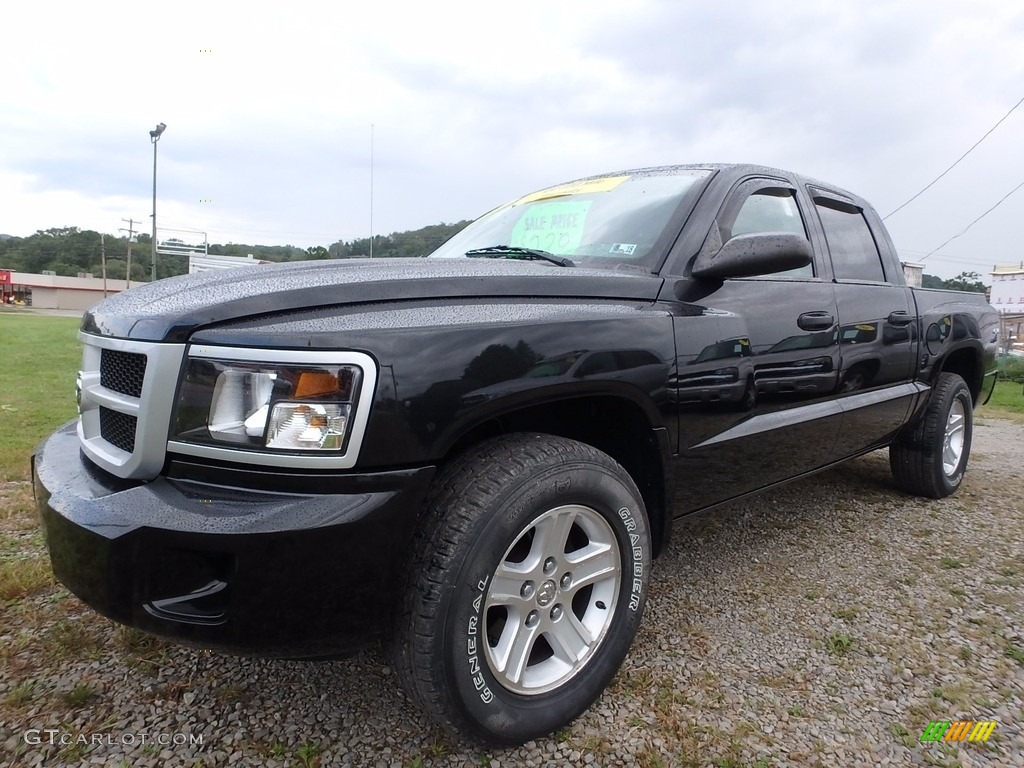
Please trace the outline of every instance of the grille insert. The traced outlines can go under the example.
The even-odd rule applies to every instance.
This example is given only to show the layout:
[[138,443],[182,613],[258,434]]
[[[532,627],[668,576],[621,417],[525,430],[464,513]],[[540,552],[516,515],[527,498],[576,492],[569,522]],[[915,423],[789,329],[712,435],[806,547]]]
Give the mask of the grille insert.
[[135,446],[137,417],[119,412],[106,408],[100,407],[100,435],[107,442],[128,453],[133,453]]
[[101,352],[100,369],[100,382],[103,387],[136,398],[141,397],[147,362],[146,355],[115,350],[105,349]]

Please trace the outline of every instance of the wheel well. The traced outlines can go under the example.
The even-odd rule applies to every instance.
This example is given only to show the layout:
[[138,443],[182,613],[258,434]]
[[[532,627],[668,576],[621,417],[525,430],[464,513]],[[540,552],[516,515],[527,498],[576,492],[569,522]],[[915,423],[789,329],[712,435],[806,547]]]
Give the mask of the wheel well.
[[614,459],[630,474],[642,495],[649,519],[653,554],[659,554],[667,537],[670,518],[666,513],[666,469],[656,434],[640,407],[626,399],[608,396],[569,399],[515,410],[480,424],[461,436],[446,453],[446,461],[484,439],[514,432],[536,432],[561,436],[591,445]]
[[880,368],[880,360],[875,359],[857,362],[849,368],[850,371],[859,370],[865,371],[867,375],[873,378],[878,372]]
[[965,381],[971,393],[972,400],[976,406],[980,395],[983,382],[983,373],[979,355],[975,350],[965,348],[952,353],[945,359],[939,372],[948,372],[957,374]]

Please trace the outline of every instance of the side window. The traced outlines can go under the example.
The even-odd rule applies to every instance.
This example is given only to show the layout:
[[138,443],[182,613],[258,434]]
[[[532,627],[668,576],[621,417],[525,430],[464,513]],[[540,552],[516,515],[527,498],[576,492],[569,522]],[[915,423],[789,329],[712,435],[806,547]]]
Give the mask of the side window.
[[[738,235],[765,232],[784,232],[797,234],[806,238],[806,229],[797,204],[794,190],[782,187],[762,187],[749,194],[740,204],[731,223],[722,231],[723,239],[727,240]],[[781,276],[814,277],[814,264],[776,274]]]
[[855,206],[816,196],[815,206],[824,231],[832,261],[835,278],[840,279],[886,281],[878,247],[861,210]]
[[[789,232],[806,236],[805,230],[793,193],[788,190],[763,190],[753,193],[743,202],[731,227],[730,236],[761,232]],[[779,194],[785,192],[789,194]]]

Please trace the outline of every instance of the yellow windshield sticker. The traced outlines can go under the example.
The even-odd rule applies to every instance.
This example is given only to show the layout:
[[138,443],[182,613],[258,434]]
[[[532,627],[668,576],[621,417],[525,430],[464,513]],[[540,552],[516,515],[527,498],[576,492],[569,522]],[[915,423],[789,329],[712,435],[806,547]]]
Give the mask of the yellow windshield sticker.
[[520,205],[553,198],[573,195],[606,192],[615,188],[631,177],[627,176],[618,176],[616,177],[606,177],[562,184],[539,191],[528,195],[515,201],[512,205]]
[[592,201],[588,200],[580,201],[560,201],[535,204],[526,209],[512,230],[509,242],[510,246],[537,249],[559,254],[573,254],[582,241],[587,214]]

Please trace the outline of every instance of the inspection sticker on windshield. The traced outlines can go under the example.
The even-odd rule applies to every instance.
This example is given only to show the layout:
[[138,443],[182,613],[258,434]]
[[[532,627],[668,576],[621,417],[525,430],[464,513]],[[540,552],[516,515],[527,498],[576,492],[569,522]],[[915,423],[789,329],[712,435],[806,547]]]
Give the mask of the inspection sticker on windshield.
[[526,209],[512,230],[509,242],[511,246],[537,249],[559,254],[573,253],[582,241],[587,214],[592,201],[563,201],[535,204]]
[[603,192],[610,191],[631,177],[627,176],[617,176],[615,177],[606,177],[562,184],[532,193],[516,201],[512,205],[521,205],[537,201],[572,195]]
[[633,255],[636,249],[636,244],[616,243],[611,246],[609,253],[614,254]]

